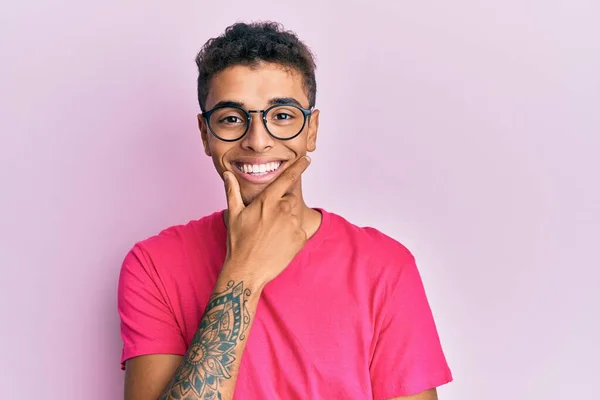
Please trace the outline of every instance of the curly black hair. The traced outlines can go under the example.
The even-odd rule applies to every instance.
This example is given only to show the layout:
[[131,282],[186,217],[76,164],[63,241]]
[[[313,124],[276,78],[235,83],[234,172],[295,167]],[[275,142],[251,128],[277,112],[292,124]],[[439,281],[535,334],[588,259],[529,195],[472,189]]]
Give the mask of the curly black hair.
[[284,29],[282,25],[273,21],[247,23],[239,22],[227,27],[223,34],[215,38],[208,40],[197,55],[196,62],[198,69],[198,79],[197,83],[198,99],[201,110],[205,110],[205,104],[208,94],[210,81],[213,76],[228,67],[236,65],[247,65],[254,66],[262,61],[279,64],[286,67],[294,68],[303,75],[305,91],[309,100],[309,107],[314,107],[316,99],[315,59],[310,49],[299,39],[295,33]]

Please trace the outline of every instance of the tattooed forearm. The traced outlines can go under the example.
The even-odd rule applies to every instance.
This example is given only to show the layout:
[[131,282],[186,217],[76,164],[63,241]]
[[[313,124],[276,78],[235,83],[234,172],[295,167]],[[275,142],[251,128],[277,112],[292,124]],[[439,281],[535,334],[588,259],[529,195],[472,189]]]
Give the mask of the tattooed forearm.
[[[198,329],[182,362],[160,398],[161,400],[182,399],[224,400],[223,386],[227,384],[227,380],[231,380],[234,372],[240,366],[236,359],[241,358],[240,342],[244,340],[251,322],[251,317],[248,308],[248,301],[252,293],[251,289],[244,287],[244,281],[235,282],[230,280],[223,291],[213,293],[206,308]],[[229,385],[231,394],[234,388]]]

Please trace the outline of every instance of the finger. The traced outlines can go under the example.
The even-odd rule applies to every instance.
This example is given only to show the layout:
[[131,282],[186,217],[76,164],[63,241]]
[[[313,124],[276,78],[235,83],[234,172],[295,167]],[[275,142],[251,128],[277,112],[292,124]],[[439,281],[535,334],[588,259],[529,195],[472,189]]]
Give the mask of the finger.
[[300,208],[300,206],[299,208],[300,202],[298,196],[297,196],[292,193],[286,193],[282,198],[283,201],[285,201],[290,204],[290,211],[292,215],[295,215]]
[[245,207],[243,201],[240,190],[239,183],[233,173],[226,171],[223,174],[225,184],[227,203],[230,217],[234,217],[238,215]]
[[307,156],[303,156],[297,160],[297,161],[284,171],[263,191],[264,195],[268,197],[273,196],[279,198],[285,195],[286,193],[299,178],[306,169],[310,163],[310,158]]
[[292,214],[293,210],[293,203],[287,200],[283,199],[278,204],[280,210],[285,214]]

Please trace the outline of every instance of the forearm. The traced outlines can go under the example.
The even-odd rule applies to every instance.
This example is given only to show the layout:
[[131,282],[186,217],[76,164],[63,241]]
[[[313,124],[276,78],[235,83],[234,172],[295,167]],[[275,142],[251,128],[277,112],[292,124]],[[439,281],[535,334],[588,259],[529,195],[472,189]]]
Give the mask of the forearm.
[[239,268],[225,265],[220,275],[195,335],[183,360],[160,398],[161,400],[182,399],[199,399],[210,398],[226,400],[232,399],[242,357],[261,293],[264,285],[249,275],[239,272]]

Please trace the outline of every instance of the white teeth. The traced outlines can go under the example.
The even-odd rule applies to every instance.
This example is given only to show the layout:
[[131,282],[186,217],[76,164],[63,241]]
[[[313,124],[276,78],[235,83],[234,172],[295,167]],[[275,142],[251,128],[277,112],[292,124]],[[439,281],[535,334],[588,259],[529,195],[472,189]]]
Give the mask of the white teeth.
[[237,163],[238,167],[242,172],[250,174],[250,173],[255,174],[265,174],[265,173],[277,170],[280,166],[282,162],[280,160],[275,162],[271,162],[263,164],[245,164]]

